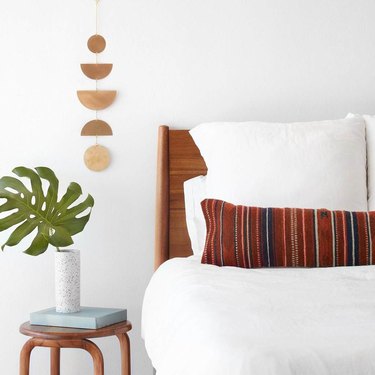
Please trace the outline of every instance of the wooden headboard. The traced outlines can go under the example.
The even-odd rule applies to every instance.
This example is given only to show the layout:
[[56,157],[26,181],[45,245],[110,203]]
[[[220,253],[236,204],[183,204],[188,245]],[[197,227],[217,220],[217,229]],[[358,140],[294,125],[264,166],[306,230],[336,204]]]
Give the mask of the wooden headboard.
[[184,197],[183,186],[184,181],[199,175],[206,175],[207,168],[203,159],[188,130],[170,130],[168,126],[160,126],[158,136],[157,173],[156,204],[155,252],[154,263],[156,269],[164,262],[169,259],[175,257],[185,257],[192,254],[191,245],[186,226]]

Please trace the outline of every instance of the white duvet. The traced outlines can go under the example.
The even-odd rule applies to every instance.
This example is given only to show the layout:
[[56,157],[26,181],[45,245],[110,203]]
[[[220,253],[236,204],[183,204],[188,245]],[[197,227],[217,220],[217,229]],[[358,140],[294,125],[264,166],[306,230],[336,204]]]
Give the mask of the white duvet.
[[375,266],[320,269],[265,269],[253,270],[203,265],[194,257],[173,259],[163,264],[153,276],[144,297],[142,327],[146,348],[158,375],[352,375],[375,374]]

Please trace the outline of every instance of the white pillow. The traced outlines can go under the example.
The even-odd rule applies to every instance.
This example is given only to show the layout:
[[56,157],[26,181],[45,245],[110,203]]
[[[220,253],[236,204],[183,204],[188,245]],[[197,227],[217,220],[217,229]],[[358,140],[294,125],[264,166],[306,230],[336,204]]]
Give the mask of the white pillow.
[[355,118],[327,121],[289,124],[252,122],[236,123],[210,123],[202,124],[189,131],[204,158],[208,168],[206,190],[206,197],[225,200],[235,204],[269,207],[325,208],[333,210],[367,211],[366,158],[365,125],[362,118]]
[[206,197],[206,187],[205,189],[206,176],[198,176],[184,182],[184,188],[185,210],[188,233],[191,241],[192,250],[195,255],[201,255],[204,249],[206,233],[206,228],[204,216],[200,204]]
[[375,116],[365,115],[361,115],[349,113],[347,118],[360,117],[364,119],[366,127],[366,134],[367,156],[367,173],[368,195],[368,210],[371,211],[375,210]]

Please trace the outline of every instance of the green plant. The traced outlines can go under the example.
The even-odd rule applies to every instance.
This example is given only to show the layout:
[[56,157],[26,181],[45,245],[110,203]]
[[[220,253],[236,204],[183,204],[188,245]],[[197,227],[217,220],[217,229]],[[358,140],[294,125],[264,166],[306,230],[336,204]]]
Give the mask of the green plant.
[[[34,170],[24,167],[17,167],[12,172],[21,178],[29,178],[31,185],[31,191],[25,186],[21,180],[10,176],[5,176],[0,179],[0,198],[5,201],[0,207],[0,213],[11,211],[8,215],[0,219],[0,231],[6,230],[14,226],[18,225],[1,248],[4,250],[5,246],[14,246],[18,244],[27,236],[37,229],[37,233],[31,244],[24,252],[30,255],[39,255],[45,252],[50,244],[58,249],[73,244],[72,236],[82,231],[89,220],[94,202],[93,196],[89,195],[80,204],[73,205],[82,194],[82,190],[79,184],[72,182],[67,189],[66,193],[58,200],[59,181],[53,171],[46,167],[38,167]],[[42,186],[42,180],[48,181],[48,190],[44,192]],[[88,213],[84,212],[89,209]]]

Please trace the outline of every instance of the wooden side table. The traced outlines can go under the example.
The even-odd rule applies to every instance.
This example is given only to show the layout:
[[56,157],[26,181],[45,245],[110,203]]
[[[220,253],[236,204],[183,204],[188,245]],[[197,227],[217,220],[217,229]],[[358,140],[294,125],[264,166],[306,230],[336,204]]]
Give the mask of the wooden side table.
[[79,348],[88,351],[92,356],[94,367],[94,375],[104,375],[104,364],[102,352],[96,344],[89,340],[91,338],[96,338],[112,336],[117,336],[120,344],[121,354],[121,375],[131,375],[130,360],[130,342],[127,333],[132,327],[131,322],[126,321],[99,329],[93,330],[69,328],[46,326],[30,325],[29,321],[20,326],[20,333],[31,337],[22,348],[20,356],[20,375],[29,375],[30,357],[32,351],[34,347],[47,347],[51,349],[51,353],[50,357],[51,361],[51,375],[60,375],[60,348]]

